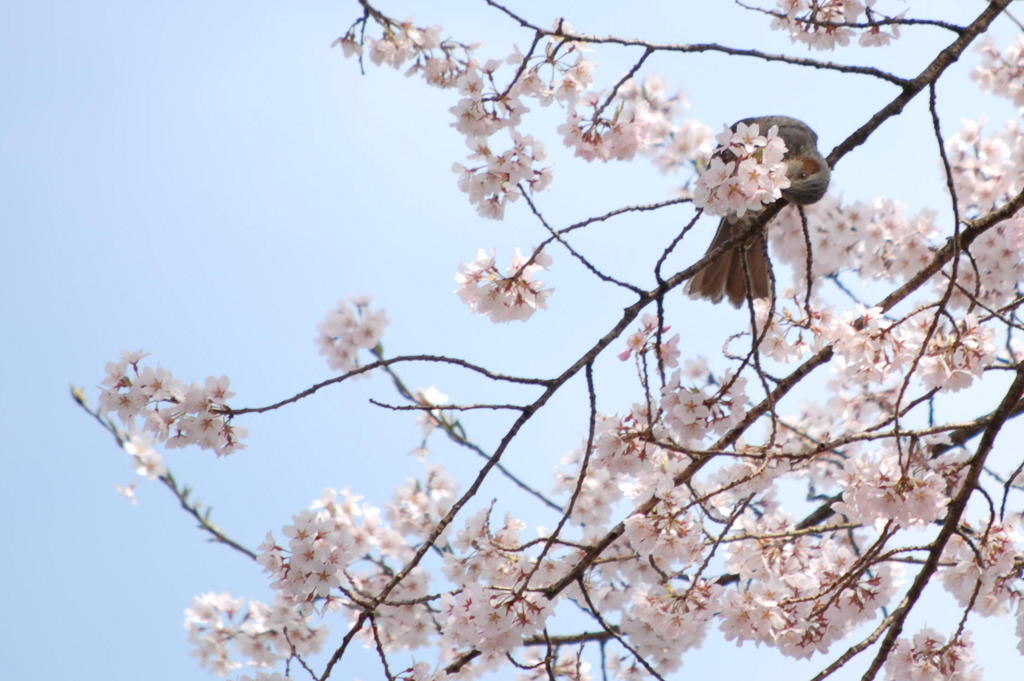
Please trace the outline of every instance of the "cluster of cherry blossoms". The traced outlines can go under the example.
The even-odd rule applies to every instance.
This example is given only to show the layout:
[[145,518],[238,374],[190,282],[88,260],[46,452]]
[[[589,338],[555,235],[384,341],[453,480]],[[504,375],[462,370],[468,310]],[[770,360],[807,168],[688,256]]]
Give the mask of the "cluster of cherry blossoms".
[[[794,310],[780,305],[773,323],[764,332],[759,346],[765,355],[780,362],[791,362],[830,344],[835,355],[832,364],[835,383],[841,385],[871,386],[873,390],[905,380],[907,370],[926,388],[946,392],[957,392],[974,384],[985,371],[1000,362],[995,341],[996,328],[989,324],[982,324],[972,312],[959,319],[945,318],[936,323],[934,316],[923,310],[898,320],[882,315],[878,308],[838,311],[834,306],[819,306],[808,320],[798,313],[802,303],[796,301]],[[766,323],[767,305],[760,305],[758,319],[760,326]]]
[[631,79],[624,82],[613,95],[588,90],[569,103],[567,119],[558,129],[566,146],[575,150],[575,155],[588,161],[631,160],[638,154],[651,155],[658,167],[667,172],[706,157],[710,150],[711,129],[694,118],[676,122],[679,110],[688,105],[682,92],[671,95],[667,94],[663,78],[650,76],[642,82]]
[[699,174],[694,191],[694,204],[709,214],[741,217],[748,211],[756,211],[780,198],[782,190],[790,186],[786,165],[783,160],[786,150],[785,142],[778,135],[777,126],[773,126],[763,134],[757,123],[750,124],[738,123],[735,130],[726,127],[716,138],[719,147],[712,156],[709,165]]
[[955,392],[970,386],[996,359],[993,327],[979,324],[972,313],[951,325],[944,324],[932,332],[933,321],[930,315],[917,314],[898,323],[881,315],[879,309],[873,308],[859,313],[848,311],[840,315],[822,315],[822,323],[815,329],[822,340],[831,342],[838,358],[836,371],[847,379],[862,384],[885,382],[914,366],[915,375],[926,387]]
[[549,268],[552,259],[545,252],[535,252],[531,258],[525,258],[517,248],[505,275],[499,273],[493,252],[489,257],[481,248],[475,261],[461,264],[455,278],[458,285],[456,292],[461,300],[475,313],[488,316],[492,322],[525,321],[538,309],[546,309],[546,301],[553,291],[535,278],[538,272]]
[[833,535],[785,537],[794,522],[777,509],[759,516],[743,514],[736,528],[751,537],[751,541],[730,542],[726,547],[727,568],[739,577],[739,586],[726,592],[723,599],[722,629],[727,638],[738,642],[748,640],[775,647],[783,654],[796,658],[807,658],[816,652],[824,652],[858,625],[871,620],[895,593],[900,570],[891,563],[879,564],[866,573],[855,569],[857,555],[849,543]]
[[[152,442],[159,442],[173,448],[195,445],[205,449],[212,449],[219,455],[227,455],[245,446],[240,441],[246,434],[246,429],[230,423],[225,413],[228,408],[226,402],[234,394],[230,391],[228,377],[208,377],[203,385],[196,383],[186,385],[166,369],[139,366],[146,353],[124,351],[119,361],[108,363],[99,398],[100,413],[115,413],[131,437],[128,449],[148,477],[152,478],[163,474],[159,458],[152,449]],[[147,437],[136,437],[140,433]]]
[[[811,249],[812,280],[820,285],[823,278],[844,271],[853,271],[864,281],[879,279],[902,283],[915,274],[935,256],[937,230],[934,211],[925,210],[909,216],[901,204],[882,198],[842,205],[833,196],[827,196],[815,205],[804,207]],[[966,123],[963,131],[946,143],[962,217],[988,212],[1024,187],[1012,165],[1024,156],[1024,139],[1016,125],[1010,125],[1001,137],[978,140],[976,125]],[[1017,284],[1024,276],[1024,217],[1015,215],[986,231],[971,244],[969,251],[956,260],[956,279],[948,304],[953,309],[969,308],[975,300],[990,308],[998,308],[1017,298]],[[769,232],[776,261],[792,265],[795,286],[806,287],[808,252],[798,211],[788,206],[771,224]],[[934,289],[945,292],[953,276],[953,265],[949,265],[931,279]]]
[[924,527],[945,516],[950,499],[950,492],[957,490],[961,469],[949,462],[959,463],[963,459],[960,452],[949,452],[942,457],[932,458],[917,448],[908,453],[897,448],[894,441],[889,440],[879,450],[854,456],[845,465],[840,484],[843,488],[842,500],[834,505],[834,510],[846,516],[850,521],[874,526],[880,532],[888,524],[895,523],[902,527]]
[[[900,37],[898,24],[879,22],[877,12],[873,11],[874,0],[777,0],[778,11],[770,13],[775,17],[771,24],[772,29],[788,31],[791,40],[796,43],[803,43],[812,49],[831,50],[837,46],[846,46],[854,36],[859,35],[858,41],[861,46],[883,46]],[[867,22],[856,26],[850,26],[862,21]]]
[[[729,373],[717,378],[711,377],[705,363],[689,360],[683,368],[674,372],[661,392],[661,401],[634,404],[625,415],[596,414],[593,450],[587,470],[572,510],[572,518],[589,532],[608,521],[611,509],[623,498],[637,500],[653,494],[665,499],[670,498],[674,475],[682,471],[689,461],[684,451],[700,448],[708,437],[722,433],[742,418],[746,410],[745,378],[735,378]],[[577,483],[576,475],[559,470],[556,474],[556,491],[573,491]],[[627,524],[627,530],[643,534],[652,527],[644,517],[634,517]],[[584,449],[571,451],[562,459],[562,464],[576,467],[583,460]],[[698,387],[697,381],[708,381],[708,387]],[[639,539],[644,545],[649,539]]]
[[325,356],[331,369],[349,372],[360,367],[358,356],[359,349],[372,349],[377,346],[388,322],[387,314],[382,310],[371,310],[369,306],[369,298],[364,296],[351,297],[349,302],[340,299],[335,309],[328,311],[323,322],[318,326],[316,340],[320,350],[320,354]]
[[[326,489],[310,509],[299,513],[281,530],[288,542],[279,542],[269,533],[259,549],[258,561],[270,575],[279,599],[304,615],[340,610],[353,617],[382,593],[392,580],[395,571],[387,562],[405,564],[414,552],[406,537],[422,538],[428,535],[448,510],[454,494],[454,483],[442,469],[431,469],[425,481],[412,481],[398,488],[385,518],[379,509],[346,490]],[[433,630],[431,611],[423,605],[427,600],[427,574],[417,567],[393,587],[384,601],[377,606],[375,621],[381,645],[389,650],[424,646]]]
[[963,217],[981,215],[1004,203],[1021,191],[1024,185],[1019,169],[1024,156],[1024,136],[1019,121],[1008,120],[1003,129],[995,135],[986,136],[981,133],[987,121],[984,116],[976,120],[962,120],[960,131],[949,138],[945,146],[951,169],[959,208]]
[[1024,82],[1021,77],[1024,72],[1024,38],[1018,37],[1002,53],[996,46],[994,40],[986,38],[979,43],[977,49],[983,56],[983,63],[972,72],[972,77],[978,84],[981,90],[1009,98],[1018,107],[1024,107]]
[[[676,589],[661,585],[645,583],[635,589],[629,607],[623,611],[621,629],[635,645],[638,653],[663,674],[675,671],[680,667],[682,654],[691,649],[698,648],[704,641],[708,627],[715,614],[714,609],[721,602],[722,586],[702,579],[691,584],[681,585]],[[621,674],[619,678],[628,679],[633,675]]]
[[[1006,616],[1015,603],[1024,622],[1024,587],[1020,579],[1024,564],[1024,557],[1020,549],[1023,539],[1019,531],[1020,521],[1019,515],[1011,520],[980,529],[965,525],[961,532],[951,538],[943,555],[944,561],[952,564],[941,571],[943,585],[964,608],[973,601],[973,610],[983,616]],[[1019,645],[1024,653],[1024,636]]]
[[[202,666],[220,676],[226,676],[233,671],[248,667],[271,668],[296,655],[308,655],[320,651],[328,634],[326,626],[315,627],[291,605],[279,599],[270,605],[252,599],[243,611],[244,600],[225,593],[219,594],[209,593],[194,598],[191,606],[185,612],[185,625],[194,655]],[[277,674],[256,672],[252,679],[256,681],[273,681]],[[240,659],[231,657],[232,647]]]
[[[1008,121],[1002,131],[992,136],[982,136],[985,118],[975,121],[964,120],[960,131],[949,139],[946,144],[959,209],[962,217],[978,217],[1004,203],[1024,189],[1024,180],[1019,171],[1024,158],[1024,134],[1018,121]],[[991,308],[999,307],[1016,298],[1020,282],[1024,276],[1024,218],[1018,213],[989,230],[971,244],[969,257],[965,253],[957,262],[957,284],[951,304],[963,307],[976,300]],[[947,276],[951,276],[950,268],[946,268]]]
[[471,203],[475,204],[480,216],[502,220],[506,204],[517,199],[520,194],[519,188],[524,184],[534,191],[540,191],[546,188],[551,180],[550,169],[546,168],[538,172],[534,168],[534,164],[547,158],[542,143],[530,136],[523,136],[515,131],[510,131],[513,142],[512,148],[500,153],[493,152],[488,144],[478,139],[467,140],[473,152],[469,156],[470,161],[480,161],[479,165],[468,166],[458,163],[453,164],[453,170],[459,174],[458,187],[467,194]]
[[[705,162],[711,153],[713,138],[712,129],[704,123],[696,119],[679,119],[680,111],[690,106],[683,92],[669,95],[663,78],[655,74],[648,76],[641,82],[631,78],[620,86],[616,97],[625,111],[638,112],[647,123],[647,129],[644,136],[648,144],[638,151],[650,157],[662,172],[671,172],[684,168],[689,169],[697,162]],[[639,115],[633,112],[634,119]]]
[[[938,233],[933,212],[926,210],[908,216],[904,206],[890,199],[880,198],[843,205],[834,196],[826,195],[820,202],[802,208],[806,215],[811,254],[811,280],[819,282],[827,276],[846,270],[856,272],[862,280],[884,279],[894,282],[904,282],[931,260],[934,254],[932,241]],[[789,206],[782,210],[768,228],[773,250],[773,260],[792,265],[795,285],[806,286],[808,254],[800,215],[796,208]]]
[[[482,216],[501,220],[507,203],[518,198],[521,186],[527,186],[533,191],[542,191],[551,181],[550,169],[540,166],[547,158],[542,145],[529,136],[521,134],[515,129],[528,109],[522,102],[523,96],[535,96],[546,105],[553,98],[564,98],[589,84],[589,66],[573,45],[560,44],[547,50],[545,62],[556,74],[547,81],[540,76],[540,63],[529,69],[522,63],[525,57],[516,51],[504,61],[508,65],[524,67],[521,76],[507,87],[500,87],[494,77],[502,62],[493,58],[482,63],[473,56],[478,46],[440,39],[440,27],[420,28],[409,22],[397,23],[374,13],[356,24],[363,24],[371,18],[382,26],[381,38],[366,38],[371,61],[398,68],[411,61],[406,75],[420,74],[432,86],[457,90],[462,97],[450,110],[455,118],[453,126],[464,135],[470,152],[470,164],[455,164],[453,168],[459,175],[459,185]],[[353,26],[338,42],[346,55],[362,55],[362,46],[355,36],[357,27]],[[502,131],[508,131],[512,147],[502,150],[493,136]]]
[[[672,170],[704,158],[710,150],[711,131],[705,124],[693,119],[676,122],[677,111],[687,104],[681,92],[668,97],[662,79],[652,76],[641,84],[629,78],[610,93],[592,90],[594,63],[586,58],[584,43],[553,35],[525,55],[517,48],[503,60],[475,58],[478,47],[440,38],[440,27],[424,28],[371,13],[336,41],[346,56],[363,56],[364,41],[372,62],[399,68],[411,62],[405,75],[422,75],[429,85],[456,90],[462,97],[450,110],[455,119],[452,126],[466,137],[470,163],[455,163],[452,168],[459,176],[458,185],[484,218],[503,219],[506,205],[517,199],[524,187],[535,193],[546,189],[553,179],[550,167],[543,166],[547,156],[540,141],[517,130],[529,109],[523,101],[531,98],[544,107],[556,102],[566,108],[566,121],[557,128],[567,146],[584,160],[629,160],[639,153],[650,155],[662,170]],[[381,26],[381,38],[357,38],[357,29],[371,19]],[[563,36],[574,33],[567,22],[558,20],[553,29]],[[511,81],[503,85],[498,77],[503,65],[510,73]],[[505,132],[512,145],[503,149],[496,135]]]
[[889,681],[981,681],[981,668],[974,664],[975,657],[973,645],[968,631],[947,642],[945,637],[931,628],[924,628],[914,635],[913,639],[899,638],[885,665],[886,677]]
[[728,373],[721,379],[721,384],[708,391],[692,385],[684,385],[681,381],[681,371],[675,370],[662,390],[660,407],[663,421],[679,445],[699,444],[707,435],[722,434],[744,418],[749,399],[746,393],[747,378]]
[[625,349],[618,355],[619,359],[625,361],[635,353],[638,360],[649,352],[656,350],[658,359],[664,366],[672,368],[678,366],[680,351],[678,346],[680,338],[678,333],[669,338],[663,338],[662,334],[667,333],[670,329],[668,325],[659,327],[657,317],[650,314],[644,314],[641,318],[641,327],[627,337]]

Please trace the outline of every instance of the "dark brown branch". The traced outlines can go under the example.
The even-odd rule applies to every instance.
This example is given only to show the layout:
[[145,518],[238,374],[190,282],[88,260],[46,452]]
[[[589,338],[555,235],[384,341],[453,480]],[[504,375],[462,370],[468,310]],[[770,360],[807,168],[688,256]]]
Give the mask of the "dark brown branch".
[[263,413],[277,409],[305,398],[328,386],[343,382],[355,376],[395,364],[409,362],[428,362],[452,364],[481,374],[490,379],[514,383],[544,386],[550,385],[550,380],[509,376],[492,372],[482,367],[461,359],[435,355],[421,354],[400,356],[369,363],[346,373],[318,383],[288,398],[267,406],[235,409],[225,408],[218,413],[233,416],[251,413]]
[[599,36],[565,31],[560,25],[556,30],[546,29],[532,23],[494,0],[484,0],[487,4],[505,14],[522,26],[533,31],[575,42],[641,47],[654,51],[685,53],[698,53],[711,52],[743,57],[755,58],[770,62],[779,62],[794,65],[874,77],[904,87],[909,81],[876,68],[842,64],[786,55],[766,53],[759,50],[735,48],[713,43],[675,44],[660,43],[612,36]]

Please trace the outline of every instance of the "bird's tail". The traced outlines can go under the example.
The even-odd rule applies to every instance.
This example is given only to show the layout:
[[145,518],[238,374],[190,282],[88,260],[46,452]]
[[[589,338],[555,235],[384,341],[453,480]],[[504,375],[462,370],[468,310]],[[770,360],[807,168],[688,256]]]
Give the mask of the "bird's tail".
[[[695,298],[706,298],[716,303],[727,297],[733,306],[738,307],[747,299],[747,284],[743,266],[744,257],[750,284],[750,294],[753,299],[770,298],[771,292],[767,246],[763,232],[759,232],[744,245],[735,246],[708,263],[692,277],[686,288],[687,294]],[[708,252],[748,228],[751,220],[756,219],[756,214],[749,214],[732,223],[723,218],[709,247]]]

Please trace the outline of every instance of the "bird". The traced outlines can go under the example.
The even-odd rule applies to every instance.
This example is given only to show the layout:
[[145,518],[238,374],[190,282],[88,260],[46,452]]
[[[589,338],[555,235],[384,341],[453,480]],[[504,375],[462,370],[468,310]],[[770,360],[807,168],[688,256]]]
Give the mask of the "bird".
[[[764,226],[752,239],[734,246],[703,266],[688,282],[686,293],[693,298],[706,298],[717,304],[726,296],[734,307],[739,307],[747,297],[748,287],[741,258],[745,259],[751,299],[771,297],[771,285]],[[805,122],[787,116],[773,115],[742,119],[730,127],[734,132],[740,124],[750,125],[757,124],[761,134],[766,134],[773,125],[778,127],[777,135],[785,142],[787,150],[783,158],[790,187],[781,191],[782,198],[790,204],[807,205],[815,203],[825,195],[830,181],[830,167],[817,148],[817,135]],[[722,219],[707,252],[711,251],[737,234],[742,234],[760,215],[762,211],[749,211],[741,217],[727,216]]]

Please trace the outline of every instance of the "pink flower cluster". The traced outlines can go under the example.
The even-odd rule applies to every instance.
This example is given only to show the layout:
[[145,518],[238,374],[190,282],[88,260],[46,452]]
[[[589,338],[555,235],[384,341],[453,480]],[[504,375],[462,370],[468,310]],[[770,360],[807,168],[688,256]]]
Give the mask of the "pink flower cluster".
[[[683,452],[688,448],[700,448],[706,436],[723,432],[745,414],[745,378],[733,381],[730,373],[717,380],[715,389],[706,391],[689,382],[708,379],[709,373],[703,363],[691,362],[681,371],[676,371],[662,392],[661,403],[635,403],[625,416],[597,415],[591,461],[572,510],[572,520],[584,527],[588,536],[608,521],[615,504],[625,498],[636,500],[655,493],[664,502],[682,507],[693,501],[675,499],[672,478],[691,461]],[[625,547],[645,547],[645,554],[660,545],[656,534],[664,533],[668,545],[678,545],[683,527],[675,524],[684,520],[667,511],[664,519],[633,516],[626,522]],[[556,490],[570,492],[576,488],[576,473],[556,471]],[[582,458],[584,450],[574,450],[564,457],[562,463],[577,468]]]
[[588,91],[577,94],[567,104],[567,121],[557,128],[566,146],[574,150],[575,155],[588,161],[631,160],[638,154],[648,155],[663,172],[670,172],[706,159],[711,150],[711,128],[696,119],[688,119],[676,122],[679,110],[689,105],[681,92],[668,96],[663,78],[652,74],[642,82],[630,79],[622,83],[612,100],[604,92]]
[[[922,211],[914,215],[907,215],[904,206],[889,199],[881,198],[842,206],[834,197],[826,195],[820,202],[803,208],[807,217],[812,257],[812,279],[818,281],[830,274],[847,270],[854,271],[865,281],[882,278],[896,282],[905,281],[933,258],[932,239],[938,234],[932,211]],[[770,223],[769,234],[773,249],[773,259],[794,266],[794,284],[802,288],[806,285],[807,249],[798,210],[789,205]]]
[[[658,334],[657,317],[647,313],[641,317],[641,327],[627,338],[626,347],[618,356],[619,360],[626,361],[634,352],[638,359],[650,352],[653,353],[657,349],[660,360],[667,367],[677,367],[680,355],[680,351],[678,347],[680,336],[676,334],[669,338],[662,337],[658,346]],[[671,328],[666,325],[660,328],[660,334],[666,334]]]
[[[243,613],[243,599],[231,597],[228,593],[217,594],[209,593],[193,599],[192,606],[185,611],[185,625],[194,655],[202,666],[223,677],[242,667],[272,667],[290,658],[293,654],[306,655],[319,652],[328,634],[327,627],[312,627],[307,618],[299,614],[293,606],[279,599],[272,606],[252,599]],[[272,681],[276,674],[257,673],[253,679]],[[231,655],[232,647],[245,662],[233,659]]]
[[[246,434],[246,429],[231,424],[223,412],[227,407],[226,400],[232,396],[227,377],[208,377],[203,385],[195,383],[187,386],[165,369],[139,366],[146,353],[124,351],[119,361],[108,363],[99,399],[101,413],[116,413],[129,433],[143,432],[154,440],[172,448],[193,445],[213,450],[219,455],[227,455],[245,446],[240,441]],[[137,460],[146,460],[145,469],[163,474],[158,460],[145,452],[151,448],[149,439],[129,441],[138,451],[129,450]]]
[[[888,439],[886,446],[876,451],[857,455],[847,462],[839,482],[843,489],[842,500],[834,505],[834,510],[846,516],[850,521],[874,526],[880,531],[889,522],[901,527],[924,527],[946,515],[951,493],[959,479],[958,468],[946,466],[944,459],[934,460],[915,450],[909,455],[898,450],[892,441]],[[945,456],[957,462],[962,456],[960,451]]]
[[[524,637],[534,634],[543,629],[557,602],[534,590],[527,590],[526,578],[535,564],[519,547],[523,544],[520,536],[524,523],[507,515],[503,526],[496,531],[491,530],[489,521],[490,509],[483,509],[468,519],[464,528],[451,543],[453,551],[445,555],[444,574],[457,588],[442,595],[441,602],[443,636],[446,643],[453,645],[453,650],[476,648],[484,655],[483,669],[499,663],[507,652],[520,645]],[[545,582],[552,576],[550,570],[541,573],[538,582]]]
[[[413,554],[405,536],[426,537],[448,510],[454,497],[454,484],[442,469],[432,469],[425,482],[413,481],[399,488],[385,518],[377,508],[345,490],[326,489],[310,509],[295,515],[292,524],[281,529],[288,544],[278,543],[270,533],[260,548],[258,560],[273,580],[272,585],[282,602],[290,604],[303,614],[341,610],[354,620],[392,579],[396,570],[387,563],[404,564]],[[375,607],[375,622],[381,644],[387,650],[422,647],[436,631],[428,602],[426,573],[418,566],[391,591],[387,599]],[[362,634],[368,644],[373,644],[372,633],[364,630]]]
[[[635,490],[635,495],[640,496],[640,483],[629,478],[646,478],[666,460],[665,451],[651,443],[644,435],[647,408],[636,404],[632,411],[623,417],[600,414],[596,415],[594,449],[591,457],[592,463],[583,481],[572,510],[572,520],[597,535],[610,518],[612,508],[630,491]],[[555,472],[555,491],[572,493],[577,485],[576,473],[583,454],[583,450],[575,450],[563,457],[561,463],[572,468]]]
[[538,271],[550,268],[551,258],[546,253],[538,252],[528,259],[517,248],[505,275],[501,275],[495,264],[495,254],[488,256],[481,248],[475,261],[461,264],[455,278],[458,285],[456,292],[461,300],[468,305],[473,312],[488,316],[492,322],[525,321],[538,309],[546,309],[546,300],[554,290],[543,288],[543,283],[535,278]]
[[[777,0],[778,12],[771,24],[772,29],[788,31],[790,38],[793,42],[806,44],[810,49],[829,50],[849,44],[851,38],[859,34],[858,42],[862,46],[883,46],[900,37],[899,26],[892,24],[885,25],[875,21],[872,10],[876,0],[781,0]],[[854,27],[841,25],[863,22],[865,19],[868,25],[863,27]]]
[[[829,195],[819,203],[805,207],[812,255],[812,280],[820,283],[825,276],[846,270],[856,272],[862,280],[883,279],[895,282],[905,281],[933,259],[938,232],[933,211],[907,215],[903,206],[886,198],[843,205]],[[1014,123],[996,138],[980,138],[978,124],[965,121],[963,130],[946,143],[962,218],[976,216],[1000,206],[1024,186],[1013,164],[1024,161],[1024,137]],[[968,308],[974,300],[995,309],[1015,299],[1017,283],[1024,278],[1024,216],[1014,215],[981,235],[957,262],[956,283],[948,305],[954,309]],[[792,207],[785,208],[768,229],[776,261],[793,265],[793,281],[799,290],[806,286],[807,249],[798,212]],[[947,265],[932,281],[935,289],[944,292],[952,275],[952,267]]]
[[521,592],[511,587],[497,587],[470,581],[458,591],[445,593],[441,600],[444,634],[447,642],[462,649],[478,649],[488,659],[502,660],[504,656],[522,643],[523,638],[540,631],[553,610],[551,602],[543,594]]
[[915,634],[912,641],[905,638],[899,638],[885,665],[886,677],[889,681],[981,681],[981,668],[974,664],[975,655],[970,635],[967,631],[947,643],[944,636],[929,628],[925,628]]
[[996,360],[995,331],[991,326],[979,324],[972,313],[952,323],[941,324],[932,332],[933,321],[930,315],[919,313],[898,322],[883,317],[877,307],[857,313],[849,311],[837,316],[819,309],[819,322],[813,327],[819,340],[831,343],[838,357],[835,371],[858,384],[883,383],[902,376],[901,372],[914,368],[917,376],[927,387],[956,392],[969,386]]
[[[1024,587],[1020,580],[1021,571],[1024,567],[1024,556],[1021,552],[1022,537],[1015,526],[1019,523],[1006,522],[992,525],[983,531],[968,532],[967,528],[951,538],[943,555],[943,563],[952,563],[951,567],[946,567],[940,572],[943,585],[964,607],[974,598],[974,611],[984,616],[1003,616],[1008,614],[1014,603],[1020,608],[1024,605]],[[1024,648],[1024,638],[1020,645]]]
[[557,128],[566,146],[574,149],[577,156],[588,161],[631,160],[637,152],[648,147],[652,143],[649,135],[652,119],[644,108],[635,108],[630,111],[617,107],[609,119],[600,118],[599,112],[602,107],[600,93],[590,92],[580,98],[578,104],[590,110],[582,116],[577,110],[577,103],[570,105],[567,121]]
[[849,572],[857,561],[857,556],[847,543],[830,536],[782,536],[792,527],[793,521],[777,510],[759,515],[743,514],[736,526],[753,540],[732,542],[725,546],[727,568],[739,577],[738,587],[725,591],[722,604],[722,629],[728,639],[749,640],[775,647],[786,656],[808,658],[815,652],[824,652],[858,625],[873,618],[878,610],[887,604],[895,591],[898,569],[888,562],[877,566],[870,572],[856,571],[837,583],[836,578]]
[[651,157],[661,172],[670,172],[683,168],[690,169],[695,162],[706,162],[712,150],[713,135],[710,127],[696,119],[687,119],[676,122],[681,110],[690,106],[683,92],[668,95],[664,81],[659,75],[649,75],[642,83],[631,78],[620,87],[617,98],[626,111],[641,112],[641,116],[646,122],[647,130],[643,133],[648,145],[637,150]]
[[645,583],[635,590],[630,605],[623,613],[621,626],[623,631],[636,646],[639,653],[663,674],[675,671],[680,667],[682,654],[691,649],[697,648],[703,643],[708,626],[715,613],[715,609],[721,601],[722,587],[705,579],[690,585],[681,585],[678,590]]
[[[631,78],[621,85],[612,103],[602,92],[588,91],[569,101],[567,121],[558,128],[567,147],[574,149],[576,155],[588,161],[631,160],[639,153],[651,155],[662,170],[672,169],[707,155],[710,150],[710,129],[699,121],[689,120],[679,124],[673,122],[680,107],[687,105],[683,93],[668,96],[663,80],[657,76],[650,76],[641,84]],[[579,113],[580,106],[588,110],[583,114]]]
[[745,391],[747,379],[728,373],[723,377],[721,387],[707,392],[695,386],[684,386],[681,380],[681,372],[676,370],[661,392],[662,396],[660,407],[663,421],[678,443],[689,446],[698,444],[707,434],[722,434],[745,417],[748,398]]
[[370,310],[368,296],[352,297],[349,302],[340,299],[335,309],[328,311],[323,322],[318,327],[316,340],[320,350],[320,354],[325,356],[331,369],[343,371],[351,371],[359,367],[358,353],[360,349],[371,349],[377,346],[388,322],[387,314],[382,310]]
[[260,548],[259,562],[274,579],[273,586],[287,602],[302,606],[307,613],[315,602],[331,608],[341,596],[340,587],[352,587],[347,571],[350,565],[374,549],[387,557],[400,558],[409,556],[409,547],[398,533],[381,522],[379,510],[367,504],[359,505],[359,497],[344,489],[341,493],[327,488],[313,508],[293,516],[291,525],[285,526],[281,531],[289,540],[283,547],[269,534]]
[[[673,119],[685,102],[681,93],[669,97],[660,78],[650,77],[642,85],[629,79],[612,96],[592,89],[594,64],[584,56],[584,44],[552,35],[532,53],[524,54],[517,48],[506,58],[481,61],[474,56],[478,46],[440,39],[440,27],[424,28],[371,15],[363,21],[373,20],[381,25],[381,38],[365,38],[371,62],[399,68],[411,62],[405,75],[422,75],[429,85],[457,90],[461,97],[450,110],[455,119],[452,126],[466,137],[470,163],[453,163],[453,169],[459,176],[458,185],[483,218],[503,219],[506,206],[517,199],[523,186],[533,193],[546,189],[553,179],[550,167],[543,166],[547,156],[540,141],[517,130],[529,109],[523,101],[534,98],[542,107],[556,102],[567,108],[566,121],[557,128],[567,146],[584,160],[629,160],[639,153],[650,155],[662,170],[672,170],[708,156],[712,131],[704,124],[692,119],[676,123]],[[336,41],[346,56],[363,56],[357,26]],[[511,82],[503,86],[498,76],[503,66],[515,72]],[[566,21],[559,20],[554,28],[570,35],[573,30]],[[505,132],[512,145],[504,149],[497,134]]]
[[1018,107],[1024,107],[1024,56],[1024,38],[1018,37],[1001,53],[992,38],[985,38],[978,44],[977,51],[983,55],[983,63],[972,72],[971,76],[978,84],[981,90],[1009,98]]
[[474,138],[466,141],[473,151],[468,158],[473,161],[480,161],[478,165],[468,166],[458,163],[453,164],[453,170],[459,174],[458,187],[467,194],[481,216],[498,220],[503,219],[506,205],[519,197],[521,183],[527,186],[534,192],[541,191],[548,186],[552,178],[549,168],[537,171],[534,165],[547,159],[542,142],[530,136],[523,136],[514,130],[510,132],[513,142],[512,148],[500,153],[495,153],[483,138]]
[[947,140],[945,146],[951,167],[959,208],[963,217],[977,216],[989,211],[1005,202],[1018,193],[1024,185],[1019,169],[1024,156],[1024,134],[1018,121],[1008,119],[1002,131],[994,135],[986,136],[981,133],[987,122],[985,116],[974,121],[965,119],[961,121],[961,130]]
[[787,149],[785,143],[778,135],[777,127],[773,126],[762,134],[758,124],[739,123],[734,131],[727,127],[716,137],[719,147],[712,156],[709,165],[699,174],[694,191],[694,204],[709,214],[742,216],[748,211],[755,211],[780,198],[782,190],[790,186],[786,164],[782,161]]
[[703,529],[698,517],[686,511],[693,498],[669,488],[654,509],[644,514],[635,514],[626,519],[624,536],[632,549],[649,560],[654,561],[665,570],[684,570],[699,562],[702,556],[704,545]]
[[[1024,159],[1024,134],[1018,121],[1008,121],[1002,131],[991,137],[980,134],[986,122],[984,118],[977,121],[964,120],[960,131],[946,141],[946,151],[950,161],[959,209],[962,217],[977,217],[1003,204],[1024,189],[1024,180],[1019,171]],[[958,260],[957,283],[952,304],[963,308],[975,299],[988,307],[1000,307],[1016,297],[1018,284],[1024,277],[1024,216],[1018,213],[985,233],[971,245],[969,258],[966,254]]]
[[[382,16],[368,15],[381,26],[381,38],[366,38],[370,59],[376,64],[385,64],[398,68],[411,61],[405,75],[422,75],[427,83],[435,87],[457,89],[463,98],[450,109],[456,120],[452,125],[466,136],[466,144],[472,151],[470,159],[480,163],[469,165],[455,164],[454,170],[460,174],[459,187],[468,194],[481,216],[497,219],[503,218],[505,205],[519,196],[519,183],[525,183],[535,191],[542,191],[551,181],[550,169],[539,167],[546,157],[542,144],[514,130],[527,110],[519,96],[529,91],[530,83],[523,83],[518,90],[498,91],[493,75],[502,63],[494,59],[481,64],[473,55],[477,47],[440,39],[440,27],[418,28],[410,22],[394,22]],[[347,34],[336,41],[346,56],[362,56],[363,50],[357,36],[357,26],[353,26]],[[513,143],[512,149],[496,151],[490,138],[501,130],[509,130]],[[516,53],[508,61],[515,63]]]

